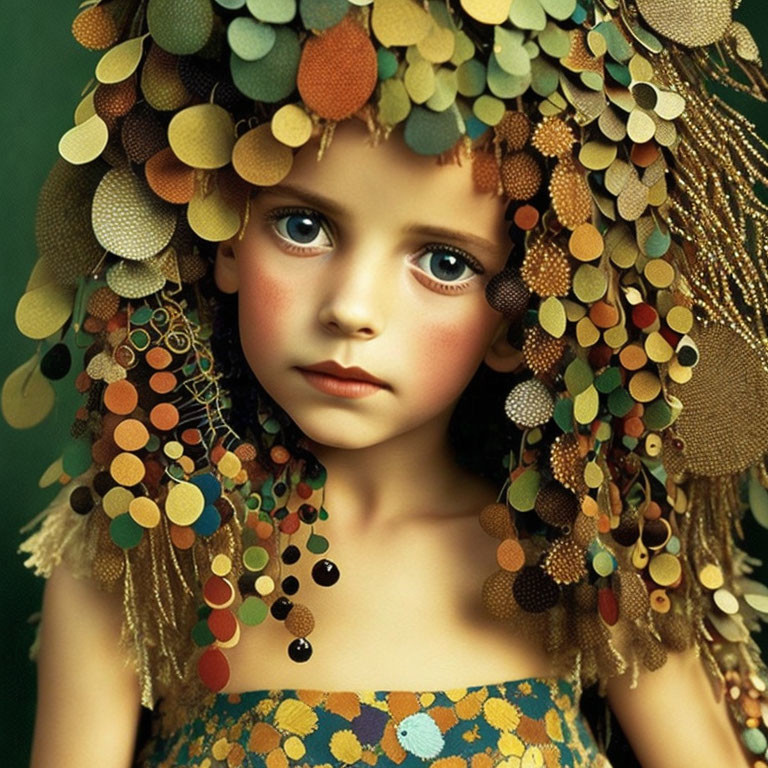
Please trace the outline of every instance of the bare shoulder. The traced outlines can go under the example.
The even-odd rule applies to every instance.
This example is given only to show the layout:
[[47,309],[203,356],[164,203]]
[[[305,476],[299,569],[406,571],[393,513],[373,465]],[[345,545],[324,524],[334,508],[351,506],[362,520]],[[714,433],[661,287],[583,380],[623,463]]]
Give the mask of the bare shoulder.
[[[627,673],[608,682],[608,700],[642,765],[647,768],[669,768],[679,765],[680,754],[685,754],[686,764],[723,765],[746,768],[752,764],[738,736],[735,723],[728,710],[725,695],[718,696],[701,658],[692,647],[684,652],[669,652],[667,662],[657,670],[642,670],[639,674],[636,687],[631,687],[631,675]],[[630,640],[625,636],[619,639],[620,647],[626,648]]]
[[[120,644],[122,608],[119,594],[102,591],[90,581],[75,577],[65,565],[58,565],[45,584],[38,663],[38,696],[31,766],[35,768],[51,764],[66,768],[96,763],[107,768],[127,768],[131,763],[140,708],[139,682],[132,661]],[[87,723],[88,739],[83,738],[83,725]],[[111,756],[108,765],[104,761],[104,755]]]

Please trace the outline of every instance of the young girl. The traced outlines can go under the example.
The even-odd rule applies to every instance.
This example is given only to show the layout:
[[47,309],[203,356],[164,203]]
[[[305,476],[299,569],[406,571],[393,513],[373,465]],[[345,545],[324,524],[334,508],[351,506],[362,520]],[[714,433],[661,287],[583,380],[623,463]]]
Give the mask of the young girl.
[[[764,668],[749,633],[766,600],[730,534],[742,511],[738,485],[748,473],[752,507],[765,504],[764,444],[723,407],[722,366],[740,366],[750,380],[727,385],[759,424],[766,377],[760,351],[763,272],[750,257],[762,249],[761,219],[747,186],[763,171],[743,120],[704,100],[691,68],[705,66],[701,46],[720,42],[761,89],[747,34],[721,7],[709,9],[707,33],[690,31],[691,19],[649,0],[631,7],[537,0],[451,5],[397,0],[295,4],[110,0],[80,12],[74,34],[88,47],[108,49],[41,197],[41,261],[17,312],[21,329],[36,339],[58,334],[86,352],[72,446],[46,476],[70,484],[23,549],[46,583],[38,655],[40,686],[32,764],[142,766],[609,766],[579,706],[582,685],[598,681],[642,765],[764,766]],[[59,342],[31,367],[38,389],[65,356]],[[152,710],[151,736],[135,738],[141,705]],[[727,124],[731,131],[719,148],[709,138]]]

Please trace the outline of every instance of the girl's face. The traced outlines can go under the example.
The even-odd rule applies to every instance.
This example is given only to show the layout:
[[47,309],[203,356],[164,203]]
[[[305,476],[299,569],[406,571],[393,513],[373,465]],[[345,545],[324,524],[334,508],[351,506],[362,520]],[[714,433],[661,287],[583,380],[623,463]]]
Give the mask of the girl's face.
[[[244,354],[259,382],[310,439],[323,445],[350,449],[371,446],[439,419],[448,419],[457,400],[480,365],[494,338],[503,335],[503,318],[485,299],[485,285],[504,265],[510,248],[502,198],[475,191],[469,161],[439,165],[434,157],[418,156],[407,147],[397,131],[374,148],[364,125],[356,119],[338,124],[331,145],[319,162],[316,139],[299,150],[289,176],[277,186],[260,189],[254,198],[244,239],[220,246],[215,275],[220,289],[239,292],[239,325]],[[299,369],[332,360],[344,367],[357,366],[387,384],[349,396],[324,389],[335,381]]]

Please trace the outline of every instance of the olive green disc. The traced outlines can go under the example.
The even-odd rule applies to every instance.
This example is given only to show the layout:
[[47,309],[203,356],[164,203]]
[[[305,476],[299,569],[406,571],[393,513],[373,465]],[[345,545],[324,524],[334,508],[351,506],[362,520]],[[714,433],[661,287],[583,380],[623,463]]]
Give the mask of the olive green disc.
[[146,12],[147,26],[152,37],[159,46],[170,53],[181,55],[193,54],[201,50],[207,42],[213,29],[214,16],[211,0],[149,0]]

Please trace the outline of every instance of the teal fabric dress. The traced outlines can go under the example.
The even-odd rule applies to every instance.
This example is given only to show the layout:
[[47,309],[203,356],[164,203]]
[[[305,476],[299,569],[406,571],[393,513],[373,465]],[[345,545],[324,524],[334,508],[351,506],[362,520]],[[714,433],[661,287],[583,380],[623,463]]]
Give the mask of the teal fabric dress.
[[323,691],[308,689],[255,690],[236,694],[211,694],[193,712],[173,700],[160,700],[151,737],[140,751],[136,765],[142,768],[337,768],[341,766],[377,766],[381,768],[566,768],[611,768],[607,758],[600,752],[570,682],[560,678],[527,678],[519,680],[436,691]]

